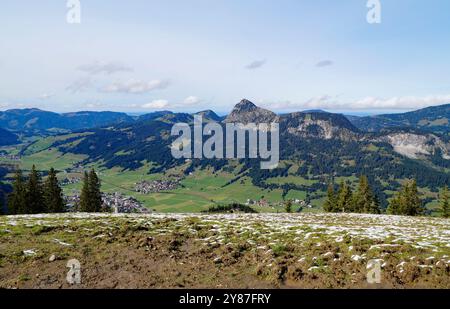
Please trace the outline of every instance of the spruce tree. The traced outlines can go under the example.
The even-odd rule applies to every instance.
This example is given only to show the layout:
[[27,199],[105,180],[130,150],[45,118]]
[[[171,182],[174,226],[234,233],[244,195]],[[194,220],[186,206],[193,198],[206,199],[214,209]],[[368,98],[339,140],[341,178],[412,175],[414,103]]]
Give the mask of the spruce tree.
[[406,194],[405,199],[406,201],[405,210],[404,214],[410,216],[416,216],[423,215],[424,213],[424,209],[422,201],[420,198],[417,186],[417,184],[416,180],[412,180],[407,186]]
[[103,203],[102,202],[101,189],[100,191],[101,185],[100,181],[94,169],[92,169],[89,174],[89,181],[88,179],[89,187],[89,196],[90,208],[92,212],[101,212]]
[[15,174],[15,178],[13,184],[13,191],[9,194],[7,203],[8,213],[13,215],[18,214],[26,214],[28,209],[27,204],[26,187],[24,181],[22,172],[19,168]]
[[330,183],[328,186],[327,193],[327,198],[325,202],[323,207],[324,211],[329,212],[335,212],[337,208],[336,201],[336,196],[334,188],[334,184]]
[[394,197],[390,200],[389,205],[387,209],[387,213],[391,215],[401,215],[404,202],[403,201],[403,196],[402,191],[400,191],[396,193]]
[[380,202],[377,196],[375,195],[374,194],[373,200],[370,207],[369,212],[369,213],[374,214],[381,214],[381,207]]
[[441,213],[444,218],[449,218],[450,216],[450,195],[449,190],[447,186],[445,186],[442,190],[440,196],[440,209]]
[[83,184],[82,189],[80,194],[79,209],[80,212],[91,212],[90,203],[89,198],[90,200],[89,187],[89,176],[87,172],[84,172]]
[[418,216],[424,214],[424,209],[423,204],[418,191],[417,186],[416,179],[403,185],[402,188],[394,197],[390,202],[388,209],[389,214],[397,215]]
[[42,182],[41,177],[39,173],[36,169],[35,165],[33,165],[29,177],[26,190],[27,190],[27,195],[28,213],[35,214],[43,213],[45,210],[43,197],[43,193]]
[[366,176],[362,175],[359,180],[359,185],[357,190],[355,194],[354,207],[355,207],[354,211],[358,213],[368,213],[371,207],[371,205],[373,201],[373,194],[370,187],[369,186],[368,180]]
[[354,196],[354,211],[358,213],[362,213],[379,214],[380,210],[379,202],[376,198],[371,188],[367,177],[363,175],[360,177],[358,189]]
[[48,176],[45,182],[44,187],[44,200],[47,213],[60,213],[64,212],[65,208],[65,202],[63,197],[62,190],[59,185],[57,177],[56,172],[53,168],[51,168]]
[[340,212],[348,212],[352,211],[353,199],[353,195],[352,191],[350,187],[346,182],[342,181],[340,187],[337,198],[337,211]]
[[287,213],[292,213],[292,202],[293,201],[290,200],[286,201],[285,205],[285,209]]

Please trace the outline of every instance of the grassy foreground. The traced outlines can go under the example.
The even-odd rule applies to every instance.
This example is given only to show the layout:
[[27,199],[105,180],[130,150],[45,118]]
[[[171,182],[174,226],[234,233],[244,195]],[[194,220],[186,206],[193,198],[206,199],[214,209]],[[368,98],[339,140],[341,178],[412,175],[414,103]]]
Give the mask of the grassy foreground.
[[[12,216],[0,217],[0,288],[248,288],[450,288],[450,220],[433,218],[420,218],[343,214],[250,214],[187,215],[179,214],[119,215],[66,214],[60,215]],[[81,285],[71,286],[66,282],[67,262],[71,259],[78,259],[81,264]],[[368,260],[377,259],[382,265],[381,284],[369,285],[366,280]]]

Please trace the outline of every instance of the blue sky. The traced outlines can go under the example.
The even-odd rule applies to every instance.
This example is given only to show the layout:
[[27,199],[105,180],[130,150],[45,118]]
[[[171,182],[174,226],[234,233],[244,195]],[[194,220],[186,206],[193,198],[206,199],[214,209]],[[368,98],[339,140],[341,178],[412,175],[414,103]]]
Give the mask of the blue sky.
[[382,23],[376,25],[367,23],[367,0],[283,0],[273,1],[251,0],[135,0],[129,1],[107,0],[81,0],[81,24],[67,24],[66,0],[2,0],[0,12],[0,109],[35,107],[56,111],[95,110],[111,110],[133,112],[143,112],[166,109],[188,112],[211,108],[220,113],[228,112],[240,99],[247,98],[260,105],[279,112],[318,108],[341,112],[370,113],[410,110],[426,106],[450,103],[450,2],[446,0],[380,0],[382,7]]

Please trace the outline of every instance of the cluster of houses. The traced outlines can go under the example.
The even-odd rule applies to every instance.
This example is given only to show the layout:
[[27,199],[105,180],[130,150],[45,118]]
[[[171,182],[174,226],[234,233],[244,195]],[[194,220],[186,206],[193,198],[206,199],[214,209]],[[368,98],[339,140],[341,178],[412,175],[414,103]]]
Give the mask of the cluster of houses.
[[150,211],[139,202],[139,201],[132,197],[123,195],[122,193],[115,192],[111,194],[102,194],[103,206],[107,209],[111,209],[115,213],[149,213]]
[[0,154],[0,159],[2,159],[12,161],[20,161],[21,159],[22,158],[18,155],[9,154],[6,152],[1,151]]
[[[132,197],[124,195],[118,192],[112,193],[103,193],[102,195],[103,207],[106,211],[114,213],[148,213],[151,211],[143,206],[139,201]],[[80,198],[79,194],[74,194],[66,197],[66,203],[68,211],[73,212],[77,211],[77,205],[79,205]]]
[[144,194],[158,193],[158,192],[175,190],[179,187],[180,179],[176,178],[177,179],[167,180],[160,180],[148,182],[149,181],[143,181],[135,184],[135,191]]
[[61,180],[60,183],[61,186],[65,186],[67,185],[79,183],[81,180],[81,178],[79,177],[68,177],[66,178]]

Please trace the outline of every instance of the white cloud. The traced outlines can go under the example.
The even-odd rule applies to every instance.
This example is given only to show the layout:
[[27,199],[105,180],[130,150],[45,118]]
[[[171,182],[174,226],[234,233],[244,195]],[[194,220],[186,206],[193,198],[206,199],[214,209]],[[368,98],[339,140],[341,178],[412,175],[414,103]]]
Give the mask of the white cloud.
[[9,107],[11,105],[9,103],[5,102],[0,102],[0,109],[5,109]]
[[149,103],[142,105],[142,108],[149,109],[163,109],[169,107],[169,103],[167,100],[159,99],[160,100],[155,100]]
[[104,106],[102,103],[98,102],[91,102],[86,104],[85,103],[85,107],[91,109],[95,109],[100,108]]
[[183,102],[184,105],[195,105],[199,103],[200,103],[201,100],[198,97],[194,96],[190,96],[186,98]]
[[93,75],[101,74],[105,74],[109,75],[120,72],[129,72],[133,71],[133,69],[122,64],[123,63],[117,62],[98,62],[98,61],[91,64],[82,65],[78,67],[78,70]]
[[323,95],[325,96],[315,97],[303,102],[294,102],[289,100],[274,102],[266,101],[262,101],[260,105],[276,110],[291,110],[314,109],[356,110],[393,110],[397,109],[401,110],[416,109],[450,103],[450,95],[433,95],[421,97],[415,96],[407,96],[387,98],[386,99],[373,97],[368,97],[349,102],[347,101],[343,101],[336,96]]
[[55,95],[53,94],[45,93],[41,95],[40,94],[39,99],[44,100],[46,100],[51,98]]
[[260,60],[254,61],[244,67],[247,69],[252,70],[260,68],[266,64],[266,60],[264,59],[265,60]]
[[334,65],[334,62],[330,60],[324,60],[322,61],[321,61],[317,63],[316,64],[315,66],[319,68],[324,67],[330,66]]
[[136,80],[130,80],[126,82],[115,82],[103,88],[102,91],[110,93],[119,93],[140,94],[147,93],[154,90],[161,90],[166,88],[170,85],[168,81],[158,80],[153,80],[148,82]]
[[373,97],[367,97],[357,101],[351,104],[352,108],[359,109],[367,109],[371,108],[378,109],[412,109],[438,105],[450,103],[450,95],[431,95],[423,97],[412,96],[394,97],[386,99]]

